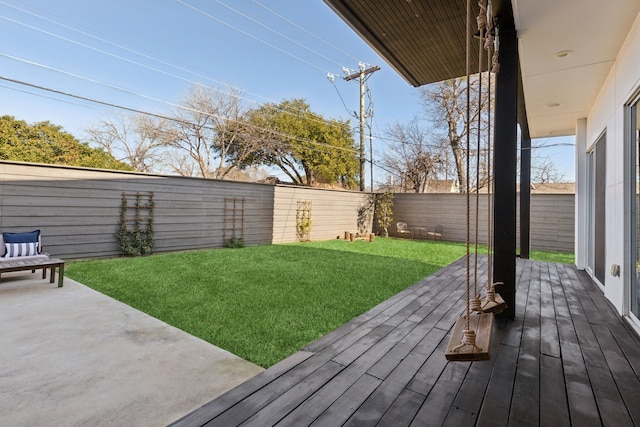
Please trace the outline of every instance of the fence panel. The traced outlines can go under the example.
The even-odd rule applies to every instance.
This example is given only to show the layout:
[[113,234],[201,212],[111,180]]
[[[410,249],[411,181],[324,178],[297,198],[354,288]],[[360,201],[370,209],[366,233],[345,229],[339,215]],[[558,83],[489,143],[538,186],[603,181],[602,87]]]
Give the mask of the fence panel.
[[[0,231],[26,231],[42,229],[44,249],[52,255],[70,259],[117,256],[121,253],[116,241],[122,193],[154,192],[154,222],[155,252],[220,247],[224,246],[225,208],[231,199],[243,200],[241,213],[242,233],[247,245],[296,242],[296,212],[299,202],[311,202],[311,240],[323,240],[343,237],[345,231],[367,233],[374,227],[372,195],[359,192],[181,177],[107,171],[47,165],[38,165],[1,161],[0,166]],[[466,198],[459,194],[416,194],[398,193],[394,200],[394,221],[389,231],[393,237],[396,233],[395,222],[404,221],[415,231],[415,237],[420,237],[420,228],[444,227],[444,240],[466,241]],[[531,245],[533,249],[574,251],[574,194],[533,194],[531,201]],[[487,230],[486,216],[487,202],[486,195],[480,195],[478,228],[480,242],[486,242]],[[475,230],[475,217],[471,216],[471,228]],[[475,197],[471,197],[471,206],[475,211]]]
[[116,240],[122,193],[154,192],[154,222],[155,252],[219,247],[223,247],[224,198],[229,197],[244,198],[244,235],[246,244],[250,245],[270,243],[272,234],[273,189],[272,185],[180,177],[171,177],[44,165],[31,165],[7,162],[1,162],[0,167],[0,231],[28,231],[34,229],[42,229],[44,250],[53,255],[70,259],[115,256],[121,253]]
[[[466,198],[465,194],[445,193],[428,193],[424,194],[408,193],[396,193],[394,199],[394,221],[390,230],[390,235],[396,235],[395,223],[400,221],[408,223],[409,228],[435,228],[438,224],[444,227],[444,240],[464,242],[466,238]],[[531,194],[531,223],[530,227],[532,249],[573,252],[574,248],[575,194]],[[478,230],[479,242],[487,243],[487,196],[481,194],[479,200]],[[474,236],[476,224],[475,217],[476,198],[473,194],[470,199],[470,203],[472,214],[470,218],[472,236]],[[517,232],[519,234],[519,206],[518,204]]]
[[334,239],[338,236],[344,236],[344,231],[355,232],[370,232],[372,228],[373,207],[370,195],[352,191],[332,190],[292,186],[275,186],[273,225],[273,243],[296,242],[296,213],[298,201],[311,201],[311,240],[323,240]]

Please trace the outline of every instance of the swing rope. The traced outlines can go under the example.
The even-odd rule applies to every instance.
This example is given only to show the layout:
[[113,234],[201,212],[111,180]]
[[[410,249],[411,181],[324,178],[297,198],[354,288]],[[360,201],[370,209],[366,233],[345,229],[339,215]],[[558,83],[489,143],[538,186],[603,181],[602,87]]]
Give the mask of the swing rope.
[[[466,94],[466,180],[465,184],[466,194],[466,308],[465,315],[458,319],[454,326],[445,355],[448,360],[463,361],[488,360],[493,316],[482,311],[482,303],[477,292],[478,270],[479,201],[481,131],[482,89],[483,39],[486,26],[486,8],[487,0],[481,0],[480,7],[481,11],[477,21],[480,30],[478,94],[478,109],[476,173],[475,224],[473,287],[473,295],[471,295],[471,195],[470,179],[471,175],[471,136],[472,126],[475,121],[471,117],[471,36],[471,0],[467,0],[466,39],[466,77],[467,81]],[[474,329],[471,328],[471,309],[478,313],[473,317]]]
[[[487,121],[490,126],[487,126],[487,169],[488,173],[487,194],[487,282],[485,293],[488,301],[494,303],[496,300],[496,294],[495,285],[493,281],[493,194],[495,182],[493,178],[493,145],[491,137],[492,120],[491,109],[491,96],[488,96],[487,107]],[[487,24],[487,38],[484,47],[487,52],[487,64],[492,63],[492,56],[498,58],[491,51],[495,38],[493,35],[493,21],[489,20]],[[487,76],[489,91],[491,91],[491,76],[494,66],[492,66],[492,70],[487,72]]]
[[466,232],[466,301],[465,324],[461,342],[451,350],[456,351],[466,346],[470,346],[479,350],[475,343],[476,333],[470,326],[470,318],[471,308],[470,299],[470,233],[471,226],[470,215],[470,210],[471,204],[469,190],[470,163],[469,159],[470,145],[469,121],[470,113],[470,61],[471,39],[471,5],[470,0],[467,0],[466,39],[466,73],[467,81],[466,94],[467,98],[466,109],[467,122],[466,143],[467,154],[466,179]]
[[487,26],[486,9],[486,4],[487,0],[484,0],[479,3],[480,9],[478,16],[476,17],[477,27],[479,31],[478,60],[478,78],[477,123],[476,138],[477,136],[476,147],[476,182],[475,189],[476,193],[475,202],[475,234],[474,257],[474,289],[472,303],[472,310],[476,312],[482,312],[482,303],[477,289],[478,275],[478,252],[479,230],[479,203],[480,197],[479,193],[480,185],[480,158],[481,148],[482,108],[483,82],[482,78],[483,68],[483,39],[485,30]]
[[[489,301],[495,302],[495,288],[493,282],[492,270],[493,260],[493,236],[492,232],[493,210],[493,202],[492,204],[494,182],[493,177],[493,169],[494,165],[492,155],[493,144],[491,131],[492,127],[491,94],[492,87],[491,70],[487,70],[488,86],[488,109],[487,107],[488,120],[487,139],[488,137],[487,152],[487,168],[488,172],[487,195],[487,253],[488,261],[486,290],[485,295]],[[487,53],[487,60],[488,64],[492,62],[492,51],[495,38],[493,34],[494,27],[492,19],[487,22],[487,38],[484,46]]]
[[[485,294],[490,301],[495,301],[495,291],[492,282],[492,260],[493,256],[492,215],[493,173],[491,131],[492,126],[491,119],[491,90],[492,90],[490,70],[487,70],[487,89],[488,93],[487,100],[487,149],[486,154],[487,186],[487,254],[488,260],[486,294]],[[487,64],[491,64],[491,52],[495,38],[493,34],[494,27],[492,19],[487,19],[487,0],[483,0],[480,4],[480,13],[478,17],[478,26],[481,33],[480,45],[486,50],[487,56]],[[483,29],[486,36],[484,46],[482,46],[482,39]],[[482,67],[480,67],[480,74],[482,80]],[[482,52],[480,56],[482,59]]]
[[[487,247],[488,263],[486,293],[485,293],[487,300],[493,303],[496,302],[495,297],[495,285],[503,283],[493,283],[492,266],[494,253],[492,228],[493,214],[493,205],[492,201],[493,197],[495,182],[493,178],[495,164],[493,161],[493,147],[491,135],[492,123],[491,96],[489,96],[487,112],[488,116],[488,127],[487,132],[488,136],[487,157],[488,182],[487,209],[488,214],[487,217]],[[484,47],[487,53],[487,63],[491,65],[491,69],[486,71],[488,79],[487,83],[489,95],[491,94],[492,88],[492,81],[491,74],[497,74],[499,70],[498,56],[498,52],[495,48],[494,24],[492,19],[487,21],[486,31],[487,37],[485,41]]]
[[470,127],[469,123],[470,111],[470,86],[469,82],[471,73],[470,68],[471,34],[471,1],[467,0],[466,9],[466,77],[467,81],[466,92],[466,115],[467,119],[466,124],[467,128],[466,133],[466,154],[467,158],[466,167],[466,181],[465,185],[466,195],[466,315],[465,332],[470,329],[470,236],[470,231],[471,227],[470,220],[470,187],[469,183],[470,169],[469,155],[470,151]]

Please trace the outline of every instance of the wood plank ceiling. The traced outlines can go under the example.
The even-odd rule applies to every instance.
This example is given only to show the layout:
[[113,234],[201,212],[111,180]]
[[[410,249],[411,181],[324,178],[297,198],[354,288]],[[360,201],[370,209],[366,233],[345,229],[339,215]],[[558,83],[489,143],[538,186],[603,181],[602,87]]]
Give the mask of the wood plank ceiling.
[[[518,46],[521,71],[521,96],[519,100],[519,119],[526,115],[530,134],[534,139],[574,134],[576,120],[587,117],[640,11],[640,0],[616,0],[613,8],[611,2],[588,0],[491,0],[494,14],[503,26],[514,25],[518,33]],[[323,0],[411,85],[418,86],[465,75],[466,17],[466,0]],[[471,0],[474,33],[476,26],[475,18],[479,8],[476,0]],[[477,40],[473,39],[473,56],[477,56]],[[477,71],[477,66],[474,58],[471,67],[472,72]]]
[[[385,59],[413,86],[419,86],[466,75],[466,0],[432,0],[426,1],[416,0],[375,1],[365,0],[324,0],[327,4]],[[472,36],[472,59],[470,65],[471,74],[478,71],[477,54],[479,41]],[[477,2],[472,0],[471,24],[472,32],[477,32],[476,19],[479,9]]]

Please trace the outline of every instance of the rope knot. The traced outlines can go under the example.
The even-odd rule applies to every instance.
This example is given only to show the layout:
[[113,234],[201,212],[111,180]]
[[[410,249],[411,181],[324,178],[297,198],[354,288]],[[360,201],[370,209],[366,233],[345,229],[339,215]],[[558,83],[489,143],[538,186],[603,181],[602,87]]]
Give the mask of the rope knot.
[[463,330],[462,344],[471,346],[476,347],[476,334],[474,330],[467,329]]
[[487,36],[485,40],[484,47],[486,50],[490,50],[493,49],[494,45],[495,37],[492,33],[491,31],[487,31]]
[[480,312],[484,311],[482,309],[482,302],[478,295],[477,295],[471,300],[470,305],[470,309],[473,311]]
[[458,351],[463,348],[467,346],[471,346],[476,350],[481,351],[482,349],[475,344],[476,340],[476,331],[469,329],[464,329],[462,338],[461,343],[452,349],[454,351]]
[[480,9],[479,13],[477,17],[477,22],[478,30],[480,30],[480,35],[482,38],[483,32],[483,30],[486,28],[487,24],[487,8],[486,1],[482,1],[478,3]]
[[491,71],[496,74],[499,72],[500,66],[498,59],[498,52],[496,51],[494,51],[492,59],[492,69]]

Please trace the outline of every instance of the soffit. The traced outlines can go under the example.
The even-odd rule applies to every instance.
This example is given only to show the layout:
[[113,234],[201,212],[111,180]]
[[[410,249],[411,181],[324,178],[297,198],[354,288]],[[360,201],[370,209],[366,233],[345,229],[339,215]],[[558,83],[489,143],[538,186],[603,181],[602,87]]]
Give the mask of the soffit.
[[[574,134],[576,120],[587,116],[640,9],[640,0],[615,0],[608,2],[592,0],[512,0],[514,20],[518,34],[521,75],[530,134],[533,138]],[[356,0],[324,0],[400,74],[412,85],[417,86],[465,75],[466,19],[466,0],[406,0],[384,1]],[[493,0],[494,11],[508,10],[508,0]],[[565,58],[556,58],[556,54],[562,51],[571,51]],[[477,14],[477,2],[472,0],[473,16]],[[477,40],[472,39],[473,49],[477,51]],[[477,70],[477,63],[471,63],[471,70]]]
[[[545,137],[575,134],[576,120],[587,117],[606,78],[615,63],[618,54],[640,10],[640,0],[616,0],[607,2],[592,0],[513,0],[515,25],[518,32],[519,50],[523,85],[530,132],[532,137]],[[568,56],[558,57],[558,52],[568,52]]]
[[[384,1],[358,0],[324,0],[348,24],[402,76],[414,87],[466,75],[466,2],[446,0],[406,0]],[[472,1],[473,27],[479,8],[476,1]],[[471,42],[474,53],[478,51],[478,41],[472,37]],[[475,58],[470,65],[472,72],[478,68]]]

